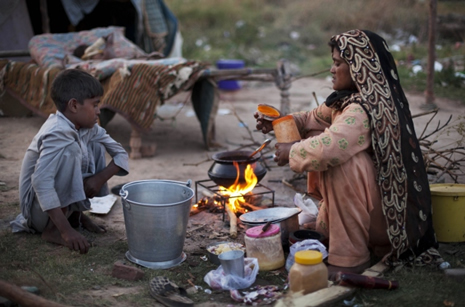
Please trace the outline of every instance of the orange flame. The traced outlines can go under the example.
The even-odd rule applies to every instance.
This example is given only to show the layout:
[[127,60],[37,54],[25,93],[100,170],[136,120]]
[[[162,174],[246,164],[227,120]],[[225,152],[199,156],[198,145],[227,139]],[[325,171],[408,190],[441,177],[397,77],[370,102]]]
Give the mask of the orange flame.
[[234,165],[237,171],[237,175],[234,184],[227,188],[221,186],[219,187],[222,194],[229,197],[228,201],[230,207],[233,212],[237,212],[239,205],[240,207],[240,202],[246,202],[242,196],[253,190],[258,182],[257,176],[255,174],[253,169],[250,164],[247,165],[244,174],[245,183],[239,183],[240,172],[238,163],[235,161],[233,161],[233,165]]

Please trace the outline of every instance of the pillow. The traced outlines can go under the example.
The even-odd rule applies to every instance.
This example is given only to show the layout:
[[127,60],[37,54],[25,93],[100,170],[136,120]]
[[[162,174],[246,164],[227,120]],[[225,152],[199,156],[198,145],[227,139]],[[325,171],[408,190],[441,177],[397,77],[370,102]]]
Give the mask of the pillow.
[[64,33],[50,34],[43,34],[32,37],[28,46],[30,53],[32,59],[40,66],[48,68],[56,67],[65,69],[65,60],[68,55],[72,55],[75,48],[82,44],[91,45],[98,39],[114,32],[114,50],[116,58],[122,58],[129,59],[146,56],[148,55],[136,45],[127,39],[124,35],[124,27],[113,27],[97,28],[86,31]]

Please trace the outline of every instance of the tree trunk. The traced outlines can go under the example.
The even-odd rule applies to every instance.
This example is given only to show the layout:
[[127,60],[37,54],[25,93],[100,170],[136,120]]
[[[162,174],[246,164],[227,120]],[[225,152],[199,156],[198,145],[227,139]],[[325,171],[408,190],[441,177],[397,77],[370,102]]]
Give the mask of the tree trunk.
[[427,75],[427,84],[425,93],[426,98],[426,102],[425,109],[436,109],[434,91],[434,79],[435,47],[435,43],[437,11],[437,0],[430,0],[429,19],[428,49]]

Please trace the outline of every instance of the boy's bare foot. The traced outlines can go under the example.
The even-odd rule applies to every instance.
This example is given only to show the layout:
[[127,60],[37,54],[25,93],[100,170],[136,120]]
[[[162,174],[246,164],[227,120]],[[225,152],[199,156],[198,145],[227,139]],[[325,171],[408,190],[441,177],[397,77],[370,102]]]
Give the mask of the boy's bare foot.
[[50,219],[47,225],[42,233],[41,238],[46,241],[52,243],[66,246],[65,242],[61,236],[61,234],[54,224],[53,224],[51,220]]
[[82,212],[76,211],[74,211],[70,216],[68,219],[72,227],[76,228],[80,225],[85,229],[91,232],[98,233],[102,233],[106,232],[106,230],[104,226],[98,225],[91,220],[91,218]]

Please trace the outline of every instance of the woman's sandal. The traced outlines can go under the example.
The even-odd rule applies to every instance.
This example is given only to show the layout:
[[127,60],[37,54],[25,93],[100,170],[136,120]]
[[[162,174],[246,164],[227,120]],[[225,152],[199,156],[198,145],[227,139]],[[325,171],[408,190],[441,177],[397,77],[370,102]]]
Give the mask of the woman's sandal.
[[151,280],[149,286],[150,290],[150,294],[158,301],[166,306],[171,307],[181,307],[194,306],[194,302],[188,297],[185,289],[178,286],[167,278],[162,276],[157,276]]

